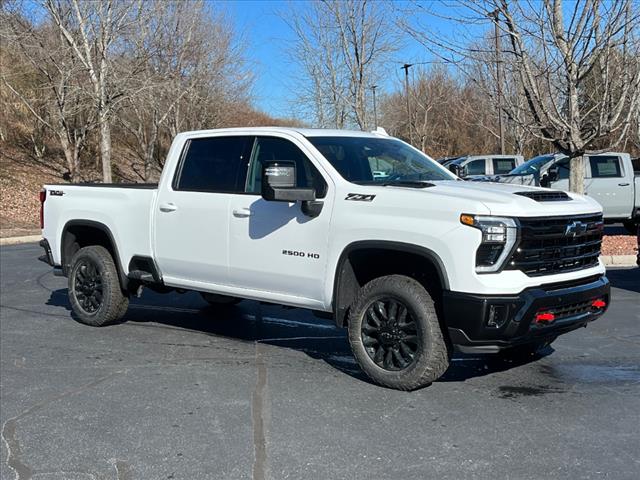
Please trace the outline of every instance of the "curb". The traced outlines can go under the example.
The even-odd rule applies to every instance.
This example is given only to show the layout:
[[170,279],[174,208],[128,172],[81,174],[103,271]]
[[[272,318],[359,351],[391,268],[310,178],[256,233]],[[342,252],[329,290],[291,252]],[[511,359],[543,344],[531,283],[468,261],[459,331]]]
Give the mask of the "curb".
[[[628,267],[633,266],[637,266],[636,259],[636,255],[602,255],[601,258],[606,266],[616,266],[621,267],[626,266]],[[0,238],[0,246],[9,245],[13,245],[38,242],[43,237],[40,235],[33,235],[29,236],[22,236],[16,237]]]
[[0,238],[0,246],[21,244],[28,243],[33,243],[38,242],[42,239],[42,235],[31,235],[29,236],[22,236],[14,237]]
[[599,258],[601,258],[606,266],[637,266],[636,259],[637,259],[636,255],[603,255]]

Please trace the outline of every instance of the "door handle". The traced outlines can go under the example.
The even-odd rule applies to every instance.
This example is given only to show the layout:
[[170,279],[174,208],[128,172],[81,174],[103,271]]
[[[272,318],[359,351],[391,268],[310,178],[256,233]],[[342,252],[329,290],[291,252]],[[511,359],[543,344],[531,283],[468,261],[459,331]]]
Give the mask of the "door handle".
[[235,217],[244,218],[252,216],[252,211],[248,208],[239,208],[233,210],[233,214]]
[[178,207],[173,203],[171,202],[167,202],[169,203],[161,204],[159,207],[160,211],[165,212],[171,212],[176,211]]
[[630,185],[630,183],[619,183],[618,186],[623,186],[621,187],[628,186]]

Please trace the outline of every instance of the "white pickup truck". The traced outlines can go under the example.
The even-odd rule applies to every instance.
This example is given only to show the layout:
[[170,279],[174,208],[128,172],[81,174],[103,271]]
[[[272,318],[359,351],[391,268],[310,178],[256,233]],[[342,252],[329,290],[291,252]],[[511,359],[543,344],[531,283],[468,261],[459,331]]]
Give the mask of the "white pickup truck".
[[232,303],[244,298],[328,312],[339,327],[347,327],[354,356],[365,373],[381,385],[408,391],[432,383],[446,371],[454,347],[466,352],[529,353],[604,314],[609,304],[609,283],[599,257],[603,223],[601,207],[592,198],[534,187],[465,182],[410,145],[379,133],[262,127],[186,132],[175,137],[158,185],[46,185],[41,194],[44,260],[54,267],[54,272],[68,277],[69,297],[75,318],[95,327],[119,321],[127,310],[129,296],[139,294],[144,286],[161,292],[173,289],[198,291],[210,303]]
[[[635,235],[640,221],[640,172],[636,171],[629,153],[608,152],[597,154],[585,154],[585,194],[593,197],[602,205],[604,219],[606,223],[621,222],[630,233]],[[474,180],[525,185],[536,185],[564,191],[569,189],[569,157],[563,154],[558,153],[537,156],[520,165],[507,174],[481,177],[474,177]]]

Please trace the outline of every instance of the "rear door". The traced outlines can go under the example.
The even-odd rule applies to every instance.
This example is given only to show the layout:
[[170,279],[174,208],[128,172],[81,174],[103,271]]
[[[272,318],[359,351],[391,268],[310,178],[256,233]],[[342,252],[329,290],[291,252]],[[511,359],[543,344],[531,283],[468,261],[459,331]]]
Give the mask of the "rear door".
[[634,191],[633,183],[628,180],[629,175],[625,176],[624,167],[619,156],[615,155],[594,155],[588,157],[587,177],[585,184],[586,192],[595,199],[603,206],[605,218],[628,218],[631,214]]
[[501,175],[510,173],[517,165],[516,158],[506,158],[500,157],[491,159],[492,175]]
[[190,139],[186,142],[172,182],[165,188],[160,189],[155,215],[155,256],[166,282],[184,284],[183,280],[205,284],[225,284],[229,282],[227,265],[228,257],[229,202],[232,194],[243,191],[252,140],[250,136],[219,136]]

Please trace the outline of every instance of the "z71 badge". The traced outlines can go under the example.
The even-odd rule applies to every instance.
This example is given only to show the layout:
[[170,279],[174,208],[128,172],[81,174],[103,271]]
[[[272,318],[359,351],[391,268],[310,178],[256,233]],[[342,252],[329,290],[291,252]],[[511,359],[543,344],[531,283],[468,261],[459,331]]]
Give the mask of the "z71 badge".
[[370,194],[366,194],[348,193],[346,197],[345,196],[345,200],[359,201],[372,202],[376,195]]
[[52,196],[62,196],[65,194],[64,191],[60,190],[49,190],[49,194]]

